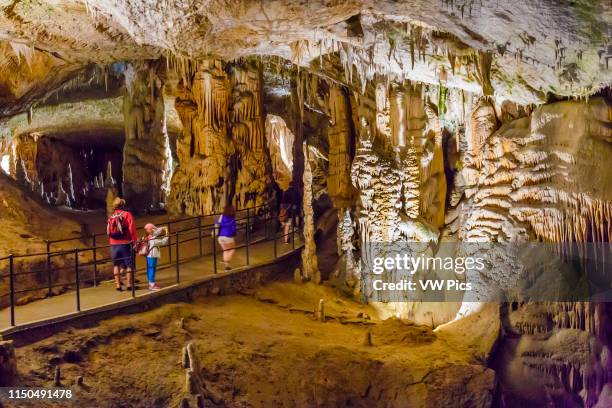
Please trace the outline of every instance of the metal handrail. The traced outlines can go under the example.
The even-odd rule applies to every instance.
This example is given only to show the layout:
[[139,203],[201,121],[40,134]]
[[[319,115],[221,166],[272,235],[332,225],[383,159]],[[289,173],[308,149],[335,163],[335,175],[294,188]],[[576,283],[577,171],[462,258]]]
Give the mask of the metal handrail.
[[[59,287],[76,286],[76,311],[81,312],[81,287],[83,283],[92,283],[94,287],[98,285],[97,267],[111,262],[111,258],[98,259],[96,255],[98,250],[109,248],[110,244],[99,246],[94,238],[92,247],[81,248],[36,254],[20,255],[11,254],[0,261],[9,259],[9,275],[0,276],[0,278],[9,277],[9,293],[0,294],[0,298],[10,296],[10,312],[11,326],[15,326],[15,295],[23,293],[47,289],[49,297],[53,295],[52,289]],[[180,264],[203,256],[203,232],[211,231],[213,263],[213,273],[217,275],[217,235],[215,222],[202,226],[202,218],[218,215],[214,214],[187,218],[190,220],[198,220],[198,226],[185,228],[168,234],[169,243],[159,248],[168,247],[169,252],[168,263],[157,266],[161,268],[169,268],[174,266],[176,271],[176,283],[180,283]],[[245,209],[246,217],[237,219],[237,230],[244,230],[245,236],[245,244],[234,246],[234,249],[246,248],[246,264],[250,265],[249,246],[258,243],[274,241],[273,260],[278,258],[277,243],[278,238],[291,235],[294,249],[295,249],[295,222],[292,223],[291,233],[278,236],[275,228],[272,238],[268,238],[268,221],[276,219],[267,206],[263,205]],[[15,272],[15,259],[29,257],[46,255],[46,269],[48,280],[48,286],[16,290],[15,285],[15,278],[24,275],[39,273],[42,271]],[[254,225],[251,221],[253,217],[260,217],[262,213],[256,214],[251,214],[252,211],[266,206],[267,210],[264,214],[264,238],[252,241],[251,230]],[[52,272],[73,268],[75,280],[63,283],[53,284]],[[195,240],[199,241],[199,255],[181,258],[180,245]],[[74,254],[73,266],[63,266],[53,268],[50,261],[53,256],[64,256],[69,254]],[[146,266],[140,269],[136,268],[135,256],[133,252],[134,266],[132,273],[132,297],[135,297],[135,283],[137,274],[146,270]],[[93,267],[93,278],[83,281],[81,273],[85,267]],[[93,252],[93,261],[80,262],[79,253]],[[180,239],[191,232],[196,232],[196,236]],[[175,248],[176,258],[172,259],[173,246]],[[122,277],[128,274],[124,271]],[[184,220],[174,222],[174,223],[183,222]],[[46,248],[50,250],[50,244]]]
[[[74,237],[60,239],[54,240],[45,240],[46,243],[53,244],[72,241],[79,240],[83,241],[84,240],[90,239],[93,237],[106,236],[106,232],[100,232],[87,235],[82,235]],[[170,220],[162,224],[167,225],[172,225],[195,220],[201,220],[201,218],[218,216],[222,214],[222,212],[205,215],[194,216]],[[243,212],[249,210],[253,210],[261,208],[267,208],[269,204],[260,204],[262,205],[236,210],[237,213]],[[136,229],[141,229],[145,226],[141,226]]]

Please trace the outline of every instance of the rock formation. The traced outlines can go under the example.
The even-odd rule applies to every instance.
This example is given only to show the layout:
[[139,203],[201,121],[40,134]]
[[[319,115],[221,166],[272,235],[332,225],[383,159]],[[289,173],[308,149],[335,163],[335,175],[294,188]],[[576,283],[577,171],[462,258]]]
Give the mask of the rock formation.
[[[54,1],[52,5],[16,0],[4,6],[0,18],[0,160],[12,179],[0,174],[4,251],[14,251],[22,239],[35,251],[49,235],[45,219],[58,216],[48,205],[98,209],[121,193],[135,211],[166,210],[170,216],[213,214],[231,203],[239,210],[271,202],[274,180],[284,189],[292,180],[303,197],[304,245],[300,280],[325,281],[368,305],[381,318],[404,319],[443,330],[494,329],[480,344],[487,349],[467,353],[494,368],[500,385],[496,398],[499,406],[607,406],[612,397],[609,300],[612,185],[606,163],[612,152],[610,42],[612,7],[609,1],[520,1],[473,0],[309,2],[253,0],[172,3],[137,0]],[[480,254],[487,264],[483,271],[468,266],[456,282],[473,284],[476,289],[456,298],[445,292],[435,302],[416,301],[414,292],[395,290],[387,297],[371,287],[373,259],[391,256],[399,250],[424,257],[448,255],[452,260]],[[475,407],[491,404],[491,370],[471,366],[430,371],[410,385],[451,389]],[[187,391],[180,404],[224,404],[220,398],[209,394],[192,366],[198,364],[193,343],[185,349]],[[396,391],[396,405],[449,405],[445,397],[436,395],[421,399]],[[446,277],[444,268],[415,268],[414,280],[425,276]],[[77,224],[63,220],[58,232],[78,232]],[[366,337],[369,352],[376,352],[380,338]],[[391,268],[386,277],[403,280],[401,268]],[[358,402],[371,401],[371,383]],[[564,298],[570,294],[591,294],[591,298]],[[300,285],[316,293],[322,285]],[[335,302],[324,303],[329,318]],[[461,385],[443,378],[457,374]]]
[[14,347],[12,341],[0,341],[0,386],[5,387],[13,385],[15,381],[17,375],[16,360],[15,356]]
[[227,202],[232,202],[240,208],[264,204],[267,200],[268,189],[271,182],[271,168],[269,154],[265,148],[264,116],[261,94],[261,72],[249,64],[232,66],[230,76],[224,70],[225,64],[218,60],[205,60],[199,63],[185,66],[179,87],[176,108],[183,124],[183,134],[177,143],[179,165],[172,180],[171,207],[178,212],[188,214],[206,214],[221,211]]
[[131,207],[136,211],[146,211],[152,209],[158,209],[165,201],[166,192],[162,189],[165,179],[171,178],[167,155],[169,143],[165,117],[165,108],[163,96],[163,80],[162,67],[160,63],[145,63],[143,64],[128,64],[125,68],[125,91],[123,105],[123,109],[125,121],[125,143],[123,149],[123,195]]
[[[72,236],[79,236],[82,232],[81,225],[50,208],[46,202],[36,193],[19,184],[0,171],[0,221],[2,225],[0,232],[0,258],[4,258],[11,254],[42,253],[46,251],[45,239],[59,239]],[[14,271],[30,270],[30,274],[22,274],[15,278],[15,289],[20,291],[26,288],[44,288],[39,291],[17,294],[15,300],[47,296],[47,289],[48,276],[45,270],[46,256],[38,256],[30,258],[15,259],[14,264]],[[9,259],[2,259],[0,263],[0,307],[6,307],[9,303]],[[72,280],[72,270],[63,269],[53,274],[54,282],[59,285]],[[56,257],[53,261],[54,265],[61,267],[69,260],[65,257]],[[55,223],[50,228],[50,219]],[[66,248],[59,245],[58,249]]]
[[268,147],[270,154],[274,180],[278,183],[281,189],[286,190],[293,177],[293,152],[294,136],[292,132],[287,126],[284,120],[279,116],[268,114],[266,118],[265,128]]
[[234,184],[232,193],[234,202],[237,208],[244,208],[263,205],[267,203],[271,182],[271,165],[269,152],[266,148],[264,125],[265,118],[262,93],[263,87],[261,65],[246,62],[232,65],[230,77],[232,89],[231,108],[231,136],[236,148],[236,152],[233,162],[233,169]]
[[171,207],[174,211],[191,215],[212,213],[222,210],[229,197],[230,156],[234,154],[235,148],[231,142],[228,134],[229,118],[230,82],[223,68],[223,63],[218,60],[206,60],[197,65],[184,67],[185,73],[179,84],[176,108],[183,124],[183,132],[177,141],[177,152],[179,163],[172,180],[171,197]]
[[317,283],[321,283],[321,278],[318,266],[316,251],[316,245],[314,241],[314,218],[313,207],[312,174],[309,156],[309,149],[305,147],[304,152],[305,157],[304,160],[305,165],[304,169],[303,182],[304,186],[303,201],[304,225],[303,229],[304,241],[304,249],[302,253],[302,274],[305,279],[312,280]]

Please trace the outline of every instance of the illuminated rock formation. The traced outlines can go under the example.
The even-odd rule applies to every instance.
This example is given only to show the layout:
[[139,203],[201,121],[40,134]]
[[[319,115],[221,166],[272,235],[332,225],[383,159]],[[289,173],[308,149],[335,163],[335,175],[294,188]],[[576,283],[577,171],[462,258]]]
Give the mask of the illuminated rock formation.
[[478,106],[472,116],[471,135],[468,139],[468,154],[462,174],[467,184],[466,197],[472,202],[460,236],[467,240],[511,241],[535,237],[555,242],[569,242],[604,241],[608,235],[611,191],[604,175],[594,179],[594,166],[609,153],[610,123],[610,106],[600,98],[587,102],[561,102],[536,109],[532,115],[509,123],[490,136],[485,136],[492,130],[493,112],[481,115],[483,107]]
[[270,154],[274,180],[278,183],[281,189],[286,190],[293,176],[293,151],[294,137],[293,133],[287,126],[283,119],[275,115],[268,114],[266,117],[266,123],[265,127],[268,144],[268,149]]
[[353,189],[350,178],[351,152],[353,141],[351,137],[352,127],[351,115],[349,99],[344,90],[340,87],[332,84],[330,87],[329,96],[330,125],[328,130],[329,148],[328,158],[329,166],[327,180],[327,190],[335,207],[340,210],[352,206],[354,201],[353,193]]
[[[572,289],[585,287],[593,274],[609,289],[609,242],[612,231],[612,178],[606,166],[611,154],[610,61],[610,1],[549,1],[393,0],[334,2],[259,1],[157,2],[141,0],[102,0],[38,2],[15,0],[4,6],[0,19],[0,160],[13,179],[0,178],[7,233],[1,237],[10,243],[47,236],[27,223],[44,222],[37,213],[54,218],[44,202],[78,208],[110,201],[121,192],[135,211],[166,210],[169,216],[212,214],[232,203],[239,209],[270,203],[274,179],[285,189],[291,179],[303,197],[304,239],[301,277],[318,283],[330,276],[330,285],[371,304],[378,318],[394,317],[466,335],[476,325],[486,351],[469,352],[470,357],[498,366],[499,406],[606,406],[611,390],[610,307],[602,303],[568,302],[524,303],[515,287],[556,292],[564,260],[574,255]],[[367,284],[372,258],[386,256],[398,249],[429,256],[447,254],[457,258],[476,254],[462,243],[495,244],[481,251],[488,261],[484,271],[468,270],[464,280],[478,286],[471,297],[444,302],[414,302],[404,290],[382,301]],[[487,383],[479,405],[490,404],[491,372],[475,368],[475,382]],[[415,384],[434,380],[449,389],[438,368],[416,379]],[[528,242],[547,243],[525,257],[512,245]],[[201,381],[187,372],[189,403],[199,404],[193,384]],[[484,305],[493,290],[505,294],[493,308]],[[379,338],[368,339],[368,352],[375,352]],[[120,164],[110,150],[123,146]],[[433,400],[407,398],[401,405]],[[556,255],[550,262],[540,262],[544,253]],[[588,245],[601,244],[597,252],[587,253]],[[464,395],[467,382],[451,395]],[[488,355],[497,340],[499,355]],[[403,278],[397,270],[391,270],[392,279]],[[316,293],[322,286],[303,285]],[[334,304],[325,300],[327,313]],[[444,396],[438,405],[450,405]]]
[[165,201],[165,192],[161,189],[165,178],[170,177],[167,165],[168,137],[165,118],[165,109],[163,97],[163,80],[160,73],[161,69],[160,63],[145,63],[143,64],[128,64],[124,71],[126,88],[123,108],[125,120],[125,144],[123,150],[123,195],[135,211],[144,211],[152,209],[158,209]]
[[314,220],[313,205],[312,176],[311,165],[309,157],[310,151],[306,146],[304,149],[304,164],[303,183],[304,187],[303,196],[303,203],[304,225],[303,231],[304,239],[304,249],[302,253],[302,274],[304,278],[320,284],[321,278],[320,273],[318,269],[318,265],[316,251],[316,245],[314,241]]
[[176,109],[183,125],[183,130],[177,141],[177,154],[179,162],[172,180],[170,200],[170,207],[173,211],[190,215],[207,214],[221,211],[229,198],[230,190],[230,157],[234,154],[235,148],[228,135],[229,117],[228,113],[231,91],[231,84],[221,61],[211,59],[189,66],[179,83]]
[[173,178],[171,192],[171,209],[176,212],[188,214],[206,214],[221,211],[229,199],[239,208],[265,204],[268,199],[267,194],[272,181],[270,157],[266,148],[263,107],[261,95],[262,87],[260,70],[248,64],[235,64],[231,66],[229,76],[224,70],[225,66],[222,61],[210,59],[197,62],[186,62],[179,85],[176,107],[183,124],[183,132],[177,143],[179,165]]
[[230,76],[232,88],[232,95],[230,104],[231,132],[232,139],[236,147],[236,155],[233,160],[235,182],[233,193],[233,198],[237,208],[244,208],[263,205],[268,202],[269,190],[272,182],[271,173],[272,172],[269,152],[266,148],[264,125],[265,116],[262,95],[263,84],[261,67],[257,64],[244,63],[232,65]]

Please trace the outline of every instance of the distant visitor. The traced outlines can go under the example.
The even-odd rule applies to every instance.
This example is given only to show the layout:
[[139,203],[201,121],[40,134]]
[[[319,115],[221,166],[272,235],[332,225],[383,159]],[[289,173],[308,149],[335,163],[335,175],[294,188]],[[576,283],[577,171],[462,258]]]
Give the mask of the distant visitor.
[[218,228],[218,241],[223,251],[223,260],[224,270],[231,270],[230,262],[235,252],[236,221],[236,212],[234,208],[231,204],[225,206],[222,216],[221,215],[215,223]]

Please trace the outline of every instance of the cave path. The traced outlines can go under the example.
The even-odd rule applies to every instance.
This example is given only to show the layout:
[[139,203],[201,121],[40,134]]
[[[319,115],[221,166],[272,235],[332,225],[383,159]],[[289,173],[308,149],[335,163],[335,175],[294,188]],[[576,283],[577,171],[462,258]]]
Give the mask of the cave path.
[[[76,291],[69,291],[62,294],[46,298],[15,307],[15,314],[16,326],[10,327],[10,308],[0,309],[0,336],[9,337],[15,332],[32,327],[38,328],[81,316],[88,312],[105,309],[112,309],[116,305],[117,314],[122,307],[141,301],[145,297],[150,297],[179,286],[176,282],[176,264],[164,264],[157,270],[156,281],[163,287],[159,292],[152,292],[148,290],[145,272],[137,272],[136,277],[140,282],[133,298],[130,291],[116,292],[113,281],[104,281],[97,286],[80,289],[81,312],[76,311]],[[247,271],[275,260],[274,253],[274,239],[255,241],[249,245],[249,266],[246,261],[246,248],[238,248],[232,260],[232,272]],[[221,255],[217,252],[218,274],[214,275],[213,254],[209,254],[184,262],[180,263],[180,287],[187,287],[207,276],[215,276],[219,278],[226,276],[220,263]],[[294,244],[286,245],[282,243],[282,232],[276,234],[277,248],[277,259],[296,251],[300,251],[302,246],[301,234],[296,228]]]

